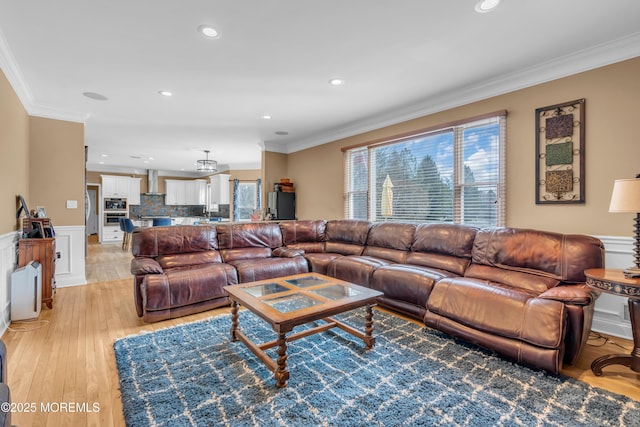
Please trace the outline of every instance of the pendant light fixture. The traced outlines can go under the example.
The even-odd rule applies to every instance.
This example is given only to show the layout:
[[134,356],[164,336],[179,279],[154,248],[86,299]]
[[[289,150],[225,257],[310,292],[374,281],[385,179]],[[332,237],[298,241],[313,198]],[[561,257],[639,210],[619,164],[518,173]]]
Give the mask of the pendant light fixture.
[[209,160],[208,156],[210,151],[208,150],[203,150],[206,154],[206,159],[202,160],[197,160],[197,171],[202,172],[210,172],[212,173],[217,171],[217,162],[214,160]]

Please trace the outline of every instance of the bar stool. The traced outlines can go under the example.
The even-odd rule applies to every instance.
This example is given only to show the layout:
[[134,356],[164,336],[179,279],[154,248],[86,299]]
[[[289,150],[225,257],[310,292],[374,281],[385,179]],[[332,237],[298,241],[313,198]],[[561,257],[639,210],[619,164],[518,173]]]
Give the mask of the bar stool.
[[132,234],[137,227],[133,224],[132,220],[128,218],[122,218],[121,223],[124,228],[123,246],[123,250],[128,251],[130,247]]

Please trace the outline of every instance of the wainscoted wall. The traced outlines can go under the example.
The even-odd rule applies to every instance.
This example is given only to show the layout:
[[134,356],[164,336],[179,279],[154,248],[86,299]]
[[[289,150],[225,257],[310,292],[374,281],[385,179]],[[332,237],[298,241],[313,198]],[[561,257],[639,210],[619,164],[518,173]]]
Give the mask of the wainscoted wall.
[[[631,324],[628,315],[628,311],[627,298],[605,293],[602,293],[596,303],[592,330],[608,334],[625,338],[631,340],[632,338]],[[605,267],[615,269],[622,269],[632,266],[634,262],[633,255],[633,251],[634,239],[622,237],[602,236],[595,236],[602,240],[605,246]]]
[[[56,262],[56,283],[58,288],[86,284],[85,267],[85,230],[84,226],[55,226],[56,236],[56,251],[60,254]],[[17,245],[20,234],[16,232],[0,235],[0,335],[5,332],[10,320],[11,284],[11,274],[17,267]]]
[[59,258],[56,261],[56,284],[58,288],[86,284],[85,265],[85,243],[86,239],[84,226],[55,226],[56,238],[56,250],[59,254]]
[[11,274],[15,270],[17,263],[17,256],[16,251],[19,234],[15,232],[0,235],[0,318],[0,334],[3,334],[7,329],[10,319]]

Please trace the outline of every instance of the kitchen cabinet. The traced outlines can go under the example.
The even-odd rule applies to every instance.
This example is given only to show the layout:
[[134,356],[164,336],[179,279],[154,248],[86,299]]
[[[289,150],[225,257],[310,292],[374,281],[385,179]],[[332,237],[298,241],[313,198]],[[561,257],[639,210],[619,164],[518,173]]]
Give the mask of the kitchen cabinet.
[[204,205],[206,198],[206,180],[165,180],[166,191],[165,204],[168,205]]
[[191,181],[188,181],[185,188],[186,192],[186,198],[185,196],[186,205],[204,205],[206,202],[206,194],[207,184],[206,180],[195,180]]
[[129,186],[128,205],[140,205],[140,184],[141,178],[131,177],[133,178],[129,178]]
[[115,226],[108,226],[104,225],[102,231],[102,239],[101,243],[114,243],[112,242],[121,243],[125,233],[121,230],[119,225]]
[[130,190],[130,177],[122,176],[101,175],[102,181],[102,191],[103,197],[108,197],[129,198]]
[[217,207],[213,205],[226,204],[230,204],[230,186],[229,181],[231,174],[218,174],[210,177],[210,194],[208,210],[216,210],[217,212]]
[[185,195],[186,191],[185,184],[186,181],[182,180],[170,180],[168,178],[165,182],[166,191],[165,202],[166,205],[184,205],[186,199]]
[[42,277],[41,281],[42,293],[42,302],[49,308],[53,308],[53,297],[56,289],[55,280],[55,269],[56,251],[55,238],[28,238],[19,240],[18,263],[18,267],[22,267],[26,265],[31,261],[38,261],[42,266]]

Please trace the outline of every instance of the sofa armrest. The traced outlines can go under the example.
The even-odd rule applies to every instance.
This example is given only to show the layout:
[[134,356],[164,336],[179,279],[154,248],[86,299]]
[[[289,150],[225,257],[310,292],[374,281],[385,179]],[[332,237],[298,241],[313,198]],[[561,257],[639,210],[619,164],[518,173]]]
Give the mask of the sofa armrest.
[[561,285],[551,288],[539,295],[539,298],[559,301],[567,304],[587,306],[595,302],[600,294],[598,291],[584,284],[580,284],[576,285]]
[[149,258],[139,257],[141,258],[134,258],[131,262],[131,272],[135,277],[135,275],[156,274],[160,274],[164,272],[161,266],[155,259]]
[[289,258],[291,258],[297,256],[303,256],[305,252],[304,250],[300,249],[296,249],[284,247],[277,247],[279,248],[275,248],[272,252],[272,255],[276,257]]

